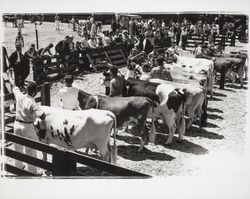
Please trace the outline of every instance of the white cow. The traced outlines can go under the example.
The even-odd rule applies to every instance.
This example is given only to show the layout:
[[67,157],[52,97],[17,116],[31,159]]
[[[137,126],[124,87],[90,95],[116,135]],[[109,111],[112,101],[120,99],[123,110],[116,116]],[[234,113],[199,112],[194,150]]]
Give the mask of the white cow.
[[[176,55],[177,59],[177,63],[176,64],[172,64],[172,70],[174,66],[175,67],[183,68],[183,70],[192,73],[205,73],[208,79],[208,90],[210,93],[212,97],[213,93],[214,77],[214,62],[211,60],[206,59],[202,58],[185,57]],[[183,67],[184,66],[186,67]]]
[[[42,110],[45,112],[46,116],[45,120],[37,119],[34,124],[36,128],[37,133],[40,140],[49,144],[54,144],[64,148],[71,149],[75,150],[84,147],[95,146],[99,150],[100,154],[105,161],[116,163],[117,150],[116,143],[116,117],[111,111],[93,109],[77,111],[73,111],[46,106],[42,106]],[[110,145],[110,139],[112,128],[114,133],[114,143],[112,147]]]

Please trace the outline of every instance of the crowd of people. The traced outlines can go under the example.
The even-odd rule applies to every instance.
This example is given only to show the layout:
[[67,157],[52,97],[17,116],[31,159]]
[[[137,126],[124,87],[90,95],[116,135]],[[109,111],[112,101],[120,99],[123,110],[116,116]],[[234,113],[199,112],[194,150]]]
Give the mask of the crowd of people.
[[[27,137],[36,140],[35,131],[33,124],[36,117],[43,119],[47,116],[41,110],[40,106],[35,103],[34,97],[37,92],[37,84],[33,82],[29,83],[26,87],[26,94],[21,93],[25,86],[25,79],[29,76],[30,70],[30,64],[35,58],[40,57],[46,58],[48,64],[51,60],[53,54],[50,50],[54,47],[60,64],[64,67],[70,67],[67,61],[72,59],[77,61],[70,63],[77,65],[84,65],[84,70],[91,70],[90,64],[87,57],[80,62],[78,59],[79,52],[85,56],[89,49],[100,48],[107,46],[118,45],[123,45],[128,53],[127,66],[127,70],[126,74],[122,74],[116,66],[106,62],[107,69],[103,74],[104,78],[105,94],[111,97],[118,96],[122,96],[125,89],[125,81],[129,78],[137,78],[148,82],[152,78],[156,78],[164,80],[173,81],[171,73],[166,65],[177,61],[178,49],[180,45],[185,50],[185,43],[189,34],[196,34],[200,35],[204,34],[209,36],[209,44],[206,46],[197,44],[194,50],[194,57],[199,58],[204,57],[204,53],[205,49],[210,51],[210,55],[213,53],[221,53],[222,50],[219,44],[215,45],[213,36],[220,34],[225,34],[230,37],[234,34],[238,34],[240,42],[244,40],[244,35],[245,27],[239,22],[234,22],[234,26],[230,25],[231,21],[221,22],[219,16],[210,24],[205,21],[199,20],[195,24],[185,19],[180,23],[171,21],[167,25],[163,20],[147,19],[137,20],[131,19],[127,30],[120,24],[118,19],[114,20],[111,25],[112,31],[103,31],[101,24],[95,22],[93,17],[89,17],[83,25],[85,26],[83,38],[79,41],[74,42],[74,37],[69,35],[55,45],[51,43],[37,50],[35,49],[35,45],[32,43],[28,50],[22,53],[22,49],[25,43],[20,29],[18,29],[18,34],[15,41],[16,50],[8,56],[7,50],[4,46],[2,51],[3,65],[3,72],[7,74],[10,83],[16,100],[16,119],[14,125],[14,130],[15,134]],[[65,86],[59,90],[57,95],[59,99],[62,108],[72,110],[79,110],[78,94],[79,88],[74,83],[74,79],[72,75],[66,75],[64,79]],[[168,48],[160,54],[157,50],[157,44],[170,42]],[[56,16],[55,20],[56,31],[60,30],[59,23],[60,17]],[[26,149],[28,154],[35,157],[36,155],[34,149]],[[28,170],[36,174],[36,168],[29,165]],[[25,166],[16,160],[16,166],[20,168]],[[15,151],[21,151],[24,149],[17,145]],[[72,17],[73,25],[77,21]],[[28,136],[33,135],[33,137]]]

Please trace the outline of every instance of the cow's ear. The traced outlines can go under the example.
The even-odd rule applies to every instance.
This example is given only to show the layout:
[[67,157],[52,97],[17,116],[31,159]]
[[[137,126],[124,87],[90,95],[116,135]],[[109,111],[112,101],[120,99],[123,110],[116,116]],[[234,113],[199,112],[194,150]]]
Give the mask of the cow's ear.
[[87,102],[85,106],[85,109],[96,108],[97,104],[96,99],[92,96]]

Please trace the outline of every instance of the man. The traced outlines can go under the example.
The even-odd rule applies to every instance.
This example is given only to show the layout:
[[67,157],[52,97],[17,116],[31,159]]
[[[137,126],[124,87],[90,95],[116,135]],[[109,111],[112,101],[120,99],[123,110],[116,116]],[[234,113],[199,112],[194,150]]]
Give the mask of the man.
[[51,43],[45,47],[40,48],[37,52],[39,56],[47,55],[52,56],[53,55],[50,50],[51,50],[51,49],[54,45]]
[[24,56],[29,60],[35,58],[37,55],[37,53],[35,49],[35,44],[31,44],[30,48],[24,53]]
[[124,79],[123,76],[119,76],[118,73],[118,69],[115,65],[111,66],[109,72],[110,70],[110,78],[111,76],[110,85],[110,92],[109,96],[111,97],[118,96],[122,96],[123,90]]
[[18,32],[18,34],[16,38],[15,43],[16,47],[18,45],[20,45],[21,48],[24,47],[24,40],[21,34],[21,32]]
[[173,79],[170,72],[164,67],[164,58],[162,57],[158,57],[156,60],[157,67],[153,68],[151,71],[150,75],[150,79],[154,79],[156,78],[164,80],[173,81]]
[[15,81],[15,85],[19,87],[23,87],[24,86],[23,75],[23,67],[22,62],[23,64],[24,57],[22,53],[22,48],[20,44],[16,46],[16,51],[15,51],[10,55],[9,60],[9,67],[14,69]]
[[59,62],[62,63],[66,62],[64,61],[68,59],[71,53],[69,43],[70,37],[68,36],[66,36],[65,39],[60,41],[56,44],[55,48],[56,54],[57,52],[59,56],[58,59],[59,57]]
[[73,76],[71,75],[66,75],[64,79],[65,83],[65,87],[60,89],[57,95],[58,95],[59,98],[61,102],[61,106],[63,109],[74,110],[79,110],[79,106],[78,95],[79,89],[75,87],[77,86],[72,86],[73,82]]
[[[46,116],[44,112],[42,111],[40,106],[36,103],[34,97],[37,93],[37,87],[36,83],[32,82],[27,86],[27,94],[23,94],[20,90],[15,84],[13,79],[12,78],[12,70],[8,73],[9,79],[9,81],[13,89],[12,90],[15,97],[16,103],[16,118],[14,124],[14,134],[16,135],[25,137],[36,141],[38,140],[38,135],[37,137],[36,132],[33,124],[35,120],[35,118],[39,118],[43,120],[44,120]],[[36,157],[36,150],[32,149],[33,148],[24,147],[23,145],[15,144],[15,150],[18,152],[23,153],[23,149],[25,148],[25,153],[30,156],[35,157]],[[37,170],[35,166],[28,164],[27,169],[30,172],[37,174]],[[24,163],[17,160],[15,160],[15,166],[21,169],[24,169],[25,167]]]
[[59,28],[60,19],[58,15],[56,13],[55,20],[56,31],[57,31],[61,30]]
[[150,53],[153,49],[153,46],[150,39],[150,34],[151,33],[147,32],[145,34],[145,39],[143,41],[143,50],[146,54]]
[[91,37],[88,41],[88,44],[90,48],[97,48],[97,44],[96,39],[94,35],[91,35]]

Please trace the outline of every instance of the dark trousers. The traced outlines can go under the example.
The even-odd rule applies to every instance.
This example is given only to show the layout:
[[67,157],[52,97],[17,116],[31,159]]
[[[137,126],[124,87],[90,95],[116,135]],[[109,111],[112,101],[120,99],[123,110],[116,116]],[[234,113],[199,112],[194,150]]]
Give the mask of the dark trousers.
[[17,87],[19,87],[24,86],[23,77],[23,69],[21,63],[16,63],[13,68],[14,69],[15,83]]
[[180,34],[176,34],[176,44],[178,47],[180,40]]
[[187,42],[187,35],[183,35],[182,38],[182,49],[185,50]]

